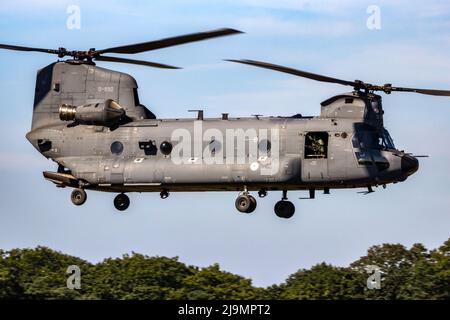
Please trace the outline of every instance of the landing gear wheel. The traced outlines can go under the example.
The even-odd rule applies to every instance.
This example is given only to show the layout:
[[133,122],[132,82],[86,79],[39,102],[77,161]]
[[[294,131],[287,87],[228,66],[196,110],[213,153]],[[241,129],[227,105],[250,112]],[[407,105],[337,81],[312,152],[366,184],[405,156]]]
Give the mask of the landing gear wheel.
[[236,209],[240,212],[245,213],[248,211],[252,204],[252,203],[249,196],[245,195],[241,195],[239,196],[238,196],[235,202]]
[[73,204],[78,206],[82,205],[86,202],[87,198],[87,196],[86,192],[82,189],[74,189],[71,194],[71,200]]
[[251,213],[255,210],[257,206],[257,202],[255,198],[253,196],[249,195],[250,200],[251,204],[249,208],[246,212],[247,213]]
[[283,200],[276,202],[274,209],[276,215],[281,218],[286,218],[286,219],[290,218],[294,215],[295,211],[295,207],[293,203],[289,201]]
[[240,212],[245,213],[249,213],[253,212],[256,208],[257,204],[256,200],[253,196],[249,195],[239,195],[235,202],[236,209]]
[[129,198],[126,194],[122,193],[120,194],[118,194],[114,199],[114,205],[117,210],[122,211],[126,210],[129,206],[130,202]]

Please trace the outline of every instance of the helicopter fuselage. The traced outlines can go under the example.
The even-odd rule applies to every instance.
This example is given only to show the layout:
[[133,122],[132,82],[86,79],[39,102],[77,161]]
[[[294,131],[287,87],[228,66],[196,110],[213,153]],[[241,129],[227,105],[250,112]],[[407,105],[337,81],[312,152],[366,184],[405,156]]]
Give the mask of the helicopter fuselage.
[[287,198],[287,190],[309,190],[312,199],[317,189],[328,193],[331,188],[366,188],[372,193],[372,187],[402,181],[418,169],[418,159],[396,149],[383,123],[383,112],[380,96],[369,92],[356,91],[335,96],[321,103],[320,116],[265,117],[233,118],[224,113],[221,118],[203,118],[203,110],[193,119],[159,119],[139,101],[136,81],[130,75],[80,62],[67,61],[52,64],[38,71],[32,126],[27,138],[40,153],[59,164],[57,171],[44,171],[44,177],[59,186],[74,188],[71,197],[73,204],[80,205],[86,201],[86,189],[119,193],[113,202],[117,210],[124,210],[130,205],[126,192],[160,192],[162,198],[168,197],[170,191],[241,191],[235,203],[238,211],[248,213],[256,209],[256,201],[249,191],[257,190],[260,197],[264,197],[270,190],[283,190],[282,200],[275,205],[275,213],[282,218],[291,218],[296,208]]
[[[242,190],[244,185],[249,190],[277,190],[347,188],[375,186],[403,181],[417,169],[417,164],[404,165],[412,157],[389,146],[375,145],[364,146],[365,140],[376,143],[384,138],[375,131],[360,130],[353,119],[333,119],[316,117],[296,118],[275,117],[252,118],[206,119],[202,120],[184,119],[149,119],[134,121],[116,128],[91,125],[56,125],[31,131],[27,137],[43,155],[55,161],[68,172],[85,188],[106,191],[125,192],[140,191],[221,191]],[[172,149],[165,155],[162,143],[169,143]],[[178,144],[185,144],[185,149],[177,148]],[[52,145],[45,149],[45,142]]]
[[350,81],[256,60],[242,59],[227,59],[227,61],[275,71],[326,83],[332,83],[353,87],[352,92],[334,96],[322,102],[319,116],[305,118],[299,114],[289,117],[271,117],[231,118],[222,113],[222,118],[203,118],[203,111],[198,111],[197,119],[159,119],[139,101],[137,82],[131,75],[96,66],[95,61],[108,61],[177,70],[174,66],[154,62],[104,55],[109,53],[134,54],[202,40],[242,33],[236,29],[224,28],[109,48],[70,51],[63,48],[50,49],[0,44],[0,49],[56,54],[61,58],[69,55],[72,59],[52,63],[37,72],[31,129],[26,138],[41,154],[57,163],[57,171],[45,171],[43,177],[61,187],[72,187],[71,201],[77,206],[84,204],[87,198],[86,189],[120,193],[114,198],[114,206],[122,212],[131,204],[126,192],[160,192],[161,198],[166,198],[170,191],[241,191],[235,202],[236,209],[243,213],[252,213],[258,204],[249,191],[257,190],[260,197],[265,197],[268,190],[282,190],[282,199],[275,204],[274,211],[278,217],[291,218],[295,211],[295,205],[287,199],[287,190],[309,190],[312,199],[317,189],[328,193],[331,188],[355,188],[366,187],[368,193],[373,192],[372,187],[400,182],[418,170],[419,163],[416,157],[397,149],[383,123],[382,97],[374,93],[410,92],[435,96],[450,96],[450,90],[398,87],[391,84],[377,85],[358,80]]

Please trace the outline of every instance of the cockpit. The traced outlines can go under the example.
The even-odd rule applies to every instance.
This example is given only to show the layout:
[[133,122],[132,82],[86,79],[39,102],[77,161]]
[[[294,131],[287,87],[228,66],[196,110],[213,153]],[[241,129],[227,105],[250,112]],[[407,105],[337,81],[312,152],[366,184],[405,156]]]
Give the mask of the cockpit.
[[394,142],[389,133],[385,128],[378,130],[376,128],[365,123],[359,123],[355,125],[355,134],[352,141],[353,143],[353,147],[362,150],[368,150],[372,149],[381,150],[394,150],[395,148]]

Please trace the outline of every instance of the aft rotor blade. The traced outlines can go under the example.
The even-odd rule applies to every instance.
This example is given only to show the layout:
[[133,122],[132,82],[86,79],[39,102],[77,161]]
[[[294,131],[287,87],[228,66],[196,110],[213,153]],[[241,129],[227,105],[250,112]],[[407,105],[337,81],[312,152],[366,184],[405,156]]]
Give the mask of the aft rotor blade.
[[152,41],[140,43],[114,47],[96,51],[96,54],[111,53],[133,54],[148,51],[169,47],[183,44],[198,41],[204,40],[212,38],[237,34],[242,32],[238,30],[227,28],[220,29],[204,32],[195,33],[173,37]]
[[30,52],[30,51],[47,53],[54,54],[58,54],[58,50],[41,48],[28,47],[22,46],[10,45],[4,44],[0,44],[0,49],[14,50],[19,51],[26,51]]
[[163,64],[147,61],[128,59],[117,57],[103,56],[102,56],[95,57],[95,60],[100,61],[116,62],[121,63],[125,63],[139,65],[147,66],[152,67],[168,69],[180,69],[179,67]]
[[450,90],[441,90],[429,89],[411,88],[397,87],[393,87],[392,86],[391,91],[405,92],[412,92],[429,95],[440,96],[450,96]]
[[358,83],[353,81],[348,81],[321,75],[308,72],[283,66],[259,61],[251,60],[239,60],[227,59],[226,61],[250,65],[254,66],[286,73],[318,81],[334,83],[356,87],[358,86]]

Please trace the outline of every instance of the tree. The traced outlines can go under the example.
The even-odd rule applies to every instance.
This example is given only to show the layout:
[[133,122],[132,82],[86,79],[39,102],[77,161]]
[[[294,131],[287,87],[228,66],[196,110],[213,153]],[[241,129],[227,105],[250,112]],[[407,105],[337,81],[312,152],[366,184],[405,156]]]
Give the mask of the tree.
[[[450,238],[439,248],[429,251],[421,244],[415,244],[409,249],[399,244],[384,244],[369,248],[368,253],[347,267],[337,267],[324,263],[318,264],[309,269],[301,269],[288,277],[284,283],[266,288],[254,287],[250,279],[221,270],[218,264],[203,268],[185,265],[176,258],[158,257],[151,257],[135,253],[114,259],[110,258],[94,265],[81,259],[46,248],[0,250],[0,299],[190,299],[385,299],[450,299]],[[81,290],[71,290],[66,287],[68,275],[66,271],[69,265],[77,265],[82,270]],[[366,271],[368,266],[377,266],[381,272],[381,290],[369,290],[366,286],[368,275]]]
[[108,299],[171,299],[174,295],[175,290],[181,288],[183,283],[184,278],[194,273],[195,269],[184,264],[178,261],[178,258],[155,257],[150,257],[143,255],[134,253],[131,255],[125,255],[121,258],[113,259],[107,259],[100,263],[89,269],[89,273],[83,278],[87,286],[89,293],[89,298]]
[[398,299],[401,286],[410,278],[410,269],[413,264],[411,254],[403,245],[397,244],[384,244],[369,248],[367,255],[354,262],[350,265],[353,269],[368,276],[367,272],[368,266],[377,266],[381,273],[381,290],[366,290],[365,292],[366,298],[373,299]]
[[348,268],[335,267],[325,263],[322,263],[314,266],[309,270],[302,269],[291,275],[284,284],[280,285],[279,288],[271,287],[272,292],[278,290],[278,299],[359,299],[363,298],[363,288],[366,282],[362,281],[361,274]]
[[409,250],[399,244],[384,244],[380,246],[374,246],[368,250],[368,254],[350,265],[361,272],[370,265],[374,265],[379,267],[382,275],[381,290],[365,290],[365,296],[369,299],[448,299],[450,290],[450,238],[439,248],[430,252],[421,244],[414,244]]
[[81,297],[81,292],[67,289],[67,277],[69,276],[66,272],[68,266],[73,265],[77,265],[82,269],[86,269],[90,264],[83,260],[78,258],[63,254],[45,247],[38,247],[34,249],[15,249],[8,251],[0,251],[0,297],[11,299],[72,299]]
[[247,279],[237,275],[227,272],[221,271],[218,264],[214,264],[214,265],[201,269],[183,280],[183,287],[178,292],[177,298],[182,299],[197,300],[195,299],[221,300],[223,299],[230,300],[257,299],[262,297],[263,293],[263,289],[253,287],[250,279]]
[[428,292],[432,291],[433,298],[438,299],[443,299],[450,300],[450,237],[444,244],[437,249],[431,251],[430,255],[431,259],[432,268],[435,273],[434,281],[433,285]]

